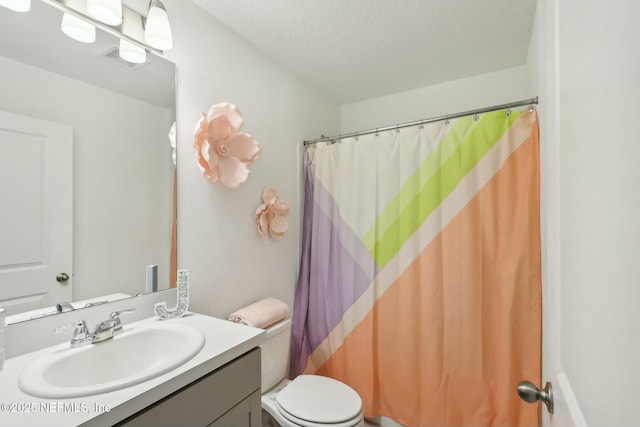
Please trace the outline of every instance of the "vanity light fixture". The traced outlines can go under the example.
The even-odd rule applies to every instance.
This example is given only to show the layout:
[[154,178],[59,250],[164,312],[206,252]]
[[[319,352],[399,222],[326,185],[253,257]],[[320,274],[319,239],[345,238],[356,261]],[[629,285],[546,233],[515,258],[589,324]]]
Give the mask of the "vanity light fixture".
[[[96,40],[96,26],[122,39],[119,49],[121,58],[131,63],[146,63],[146,51],[158,52],[171,49],[173,45],[171,28],[165,7],[160,0],[150,0],[147,8],[130,0],[110,0],[51,0],[54,5],[64,13],[61,27],[62,31],[70,37],[82,42],[91,43]],[[28,2],[32,0],[0,0],[0,5],[7,5],[11,3]]]
[[[96,39],[96,29],[93,24],[69,12],[64,12],[61,25],[61,30],[68,36],[78,41],[85,43],[93,43]],[[64,4],[71,9],[80,13],[86,15],[85,1],[81,0],[65,0]]]
[[143,18],[140,14],[127,7],[123,7],[123,21],[121,27],[121,32],[129,37],[129,41],[121,37],[119,44],[119,56],[127,62],[135,64],[141,64],[146,62],[146,51],[143,45],[135,43],[132,40],[140,41],[144,39]]
[[31,0],[0,0],[0,5],[11,10],[18,12],[26,12],[30,11],[31,7]]
[[78,18],[68,13],[64,13],[61,25],[61,30],[68,36],[78,41],[85,43],[93,43],[96,39],[96,31],[95,26],[84,20]]
[[122,22],[122,0],[87,0],[86,8],[89,15],[99,21],[111,26],[119,26]]
[[121,38],[119,45],[119,56],[123,59],[131,63],[140,64],[146,62],[146,52],[144,48],[140,47],[129,42]]
[[163,3],[159,0],[151,0],[149,6],[149,11],[146,19],[145,28],[145,42],[150,46],[163,51],[171,49],[173,45],[172,39],[172,35],[167,13]]

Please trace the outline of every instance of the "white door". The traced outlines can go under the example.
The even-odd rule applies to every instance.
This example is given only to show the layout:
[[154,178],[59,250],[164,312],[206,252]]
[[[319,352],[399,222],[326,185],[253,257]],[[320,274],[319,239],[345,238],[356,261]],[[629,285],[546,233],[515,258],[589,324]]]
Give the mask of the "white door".
[[563,368],[563,346],[561,322],[562,306],[562,273],[563,253],[561,234],[562,188],[560,183],[562,163],[560,128],[562,121],[560,113],[560,58],[559,10],[557,0],[539,0],[536,21],[539,43],[539,88],[542,101],[540,107],[541,154],[543,175],[542,188],[543,281],[543,359],[542,384],[537,385],[542,388],[548,382],[552,383],[554,414],[550,414],[543,404],[542,408],[542,425],[546,427],[587,427],[570,381]]
[[554,413],[550,414],[545,405],[541,405],[542,425],[546,427],[587,427],[584,417],[570,381],[564,370],[564,364],[572,362],[564,355],[563,346],[567,344],[562,340],[562,315],[563,310],[562,289],[563,284],[562,269],[563,264],[562,229],[563,188],[561,183],[562,169],[562,141],[560,129],[563,124],[563,118],[560,113],[561,94],[560,65],[561,61],[558,0],[538,0],[532,46],[536,51],[529,53],[537,56],[538,89],[540,98],[539,112],[540,122],[542,177],[542,202],[543,284],[543,361],[542,384],[535,384],[542,389],[548,381],[552,384]]
[[[73,131],[70,126],[0,111],[0,307],[4,307],[8,315],[52,305],[62,301],[71,301],[72,293],[73,185]],[[62,280],[64,274],[69,276],[68,280]]]
[[543,382],[552,382],[555,396],[555,410],[553,415],[542,409],[542,425],[548,427],[581,427],[640,426],[637,392],[640,375],[640,313],[638,306],[640,299],[640,221],[637,216],[640,209],[640,167],[640,146],[637,129],[638,115],[640,57],[638,53],[640,2],[633,0],[606,2],[595,0],[537,0],[536,45],[532,56],[538,60],[538,83],[542,156],[543,268]]

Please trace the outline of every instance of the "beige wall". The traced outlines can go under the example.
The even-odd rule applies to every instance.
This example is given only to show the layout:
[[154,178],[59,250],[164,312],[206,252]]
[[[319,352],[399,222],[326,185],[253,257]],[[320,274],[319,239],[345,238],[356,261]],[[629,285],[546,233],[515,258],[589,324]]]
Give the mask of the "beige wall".
[[[174,35],[174,48],[166,55],[178,65],[178,268],[189,268],[191,284],[191,309],[206,314],[224,317],[239,307],[267,296],[277,296],[292,306],[298,266],[299,229],[298,144],[313,137],[339,131],[339,107],[312,90],[292,73],[281,67],[191,2],[176,0],[168,0],[164,2],[170,16]],[[246,185],[234,190],[209,183],[198,170],[192,146],[194,127],[209,106],[221,102],[229,102],[238,106],[245,118],[244,130],[260,142],[263,150],[261,158],[251,166],[251,175]],[[255,211],[260,203],[263,189],[270,185],[277,187],[281,198],[290,202],[289,231],[282,241],[261,238],[257,232],[254,217]]]
[[531,98],[537,95],[530,88],[526,66],[522,66],[444,83],[345,105],[341,106],[341,132],[346,133],[386,126],[454,113]]

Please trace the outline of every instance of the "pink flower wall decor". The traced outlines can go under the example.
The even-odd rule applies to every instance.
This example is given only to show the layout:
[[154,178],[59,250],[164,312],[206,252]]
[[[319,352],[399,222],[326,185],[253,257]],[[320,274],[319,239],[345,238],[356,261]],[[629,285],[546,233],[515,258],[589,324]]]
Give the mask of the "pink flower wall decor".
[[263,192],[263,202],[256,211],[256,220],[258,231],[263,238],[266,238],[267,230],[273,239],[282,239],[288,228],[288,222],[287,218],[290,208],[288,202],[282,200],[278,201],[278,196],[276,188],[272,187],[267,187]]
[[214,104],[198,123],[196,127],[194,147],[196,151],[199,167],[205,176],[213,183],[222,182],[226,187],[237,188],[246,182],[250,173],[248,166],[260,157],[261,149],[260,144],[249,135],[240,131],[244,122],[242,115],[236,106],[229,103]]

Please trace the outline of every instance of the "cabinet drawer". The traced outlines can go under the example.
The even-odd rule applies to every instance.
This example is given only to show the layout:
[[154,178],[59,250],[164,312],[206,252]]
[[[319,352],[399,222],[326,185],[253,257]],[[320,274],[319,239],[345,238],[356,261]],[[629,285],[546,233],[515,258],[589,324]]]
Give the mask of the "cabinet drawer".
[[260,348],[256,348],[213,372],[205,376],[129,418],[118,425],[124,427],[159,427],[200,426],[204,427],[209,425],[243,400],[260,388],[261,375],[260,354]]

